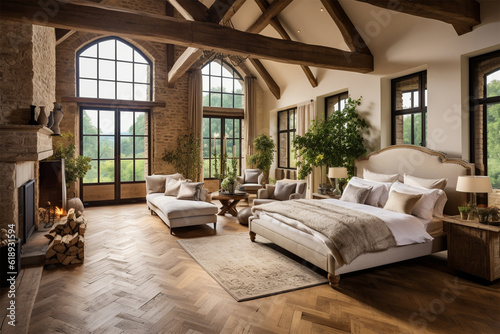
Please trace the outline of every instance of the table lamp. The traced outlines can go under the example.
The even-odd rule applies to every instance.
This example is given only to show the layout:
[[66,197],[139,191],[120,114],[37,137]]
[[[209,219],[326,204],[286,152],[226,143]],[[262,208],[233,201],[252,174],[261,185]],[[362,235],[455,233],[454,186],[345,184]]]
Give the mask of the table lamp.
[[473,208],[477,207],[477,198],[476,193],[489,193],[493,192],[489,176],[459,176],[457,182],[456,190],[462,192],[468,192],[473,194],[472,200],[472,204]]
[[339,188],[339,183],[334,179],[341,178],[346,178],[348,177],[347,168],[343,167],[330,167],[328,173],[328,177],[335,180],[335,188],[333,192],[333,195],[340,196],[341,192]]

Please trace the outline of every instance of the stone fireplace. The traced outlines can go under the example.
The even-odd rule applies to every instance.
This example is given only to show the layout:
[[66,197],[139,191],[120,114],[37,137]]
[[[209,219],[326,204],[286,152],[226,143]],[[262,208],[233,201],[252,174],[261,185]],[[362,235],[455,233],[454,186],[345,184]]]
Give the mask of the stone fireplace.
[[38,215],[36,214],[38,207],[38,189],[39,161],[49,157],[53,154],[52,145],[52,131],[46,127],[30,125],[0,125],[0,141],[1,145],[0,154],[0,174],[2,178],[0,185],[0,212],[2,212],[2,218],[0,221],[0,228],[7,228],[9,224],[14,224],[17,237],[22,237],[21,233],[22,227],[19,221],[19,207],[24,204],[19,202],[19,189],[27,182],[31,180],[35,180],[34,193],[34,199],[35,225],[38,225]]

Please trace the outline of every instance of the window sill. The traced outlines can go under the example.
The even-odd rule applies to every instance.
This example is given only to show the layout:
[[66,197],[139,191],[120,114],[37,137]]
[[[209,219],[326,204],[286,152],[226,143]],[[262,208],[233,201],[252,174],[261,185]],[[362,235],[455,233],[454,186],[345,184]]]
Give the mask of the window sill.
[[80,105],[106,106],[123,107],[140,107],[144,108],[161,107],[166,107],[166,102],[146,101],[121,100],[111,99],[91,98],[77,97],[62,97],[61,102],[72,102],[76,103]]

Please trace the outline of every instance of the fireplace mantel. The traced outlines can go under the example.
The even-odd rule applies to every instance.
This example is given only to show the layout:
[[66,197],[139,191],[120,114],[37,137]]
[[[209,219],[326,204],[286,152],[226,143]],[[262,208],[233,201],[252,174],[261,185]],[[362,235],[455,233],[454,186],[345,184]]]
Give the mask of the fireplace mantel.
[[53,132],[49,128],[39,125],[0,125],[0,162],[11,162],[34,161],[39,161],[49,157],[53,154],[52,143],[52,136]]

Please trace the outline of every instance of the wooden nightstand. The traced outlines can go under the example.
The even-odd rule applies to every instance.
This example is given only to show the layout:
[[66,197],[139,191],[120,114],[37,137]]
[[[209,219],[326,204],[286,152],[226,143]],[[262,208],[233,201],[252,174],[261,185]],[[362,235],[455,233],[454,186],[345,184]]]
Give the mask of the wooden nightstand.
[[329,198],[339,199],[341,196],[330,194],[326,194],[312,193],[312,199],[331,199]]
[[444,231],[447,232],[448,264],[451,267],[485,279],[491,281],[500,278],[500,227],[481,224],[476,220],[461,220],[459,216],[444,217],[443,224]]

